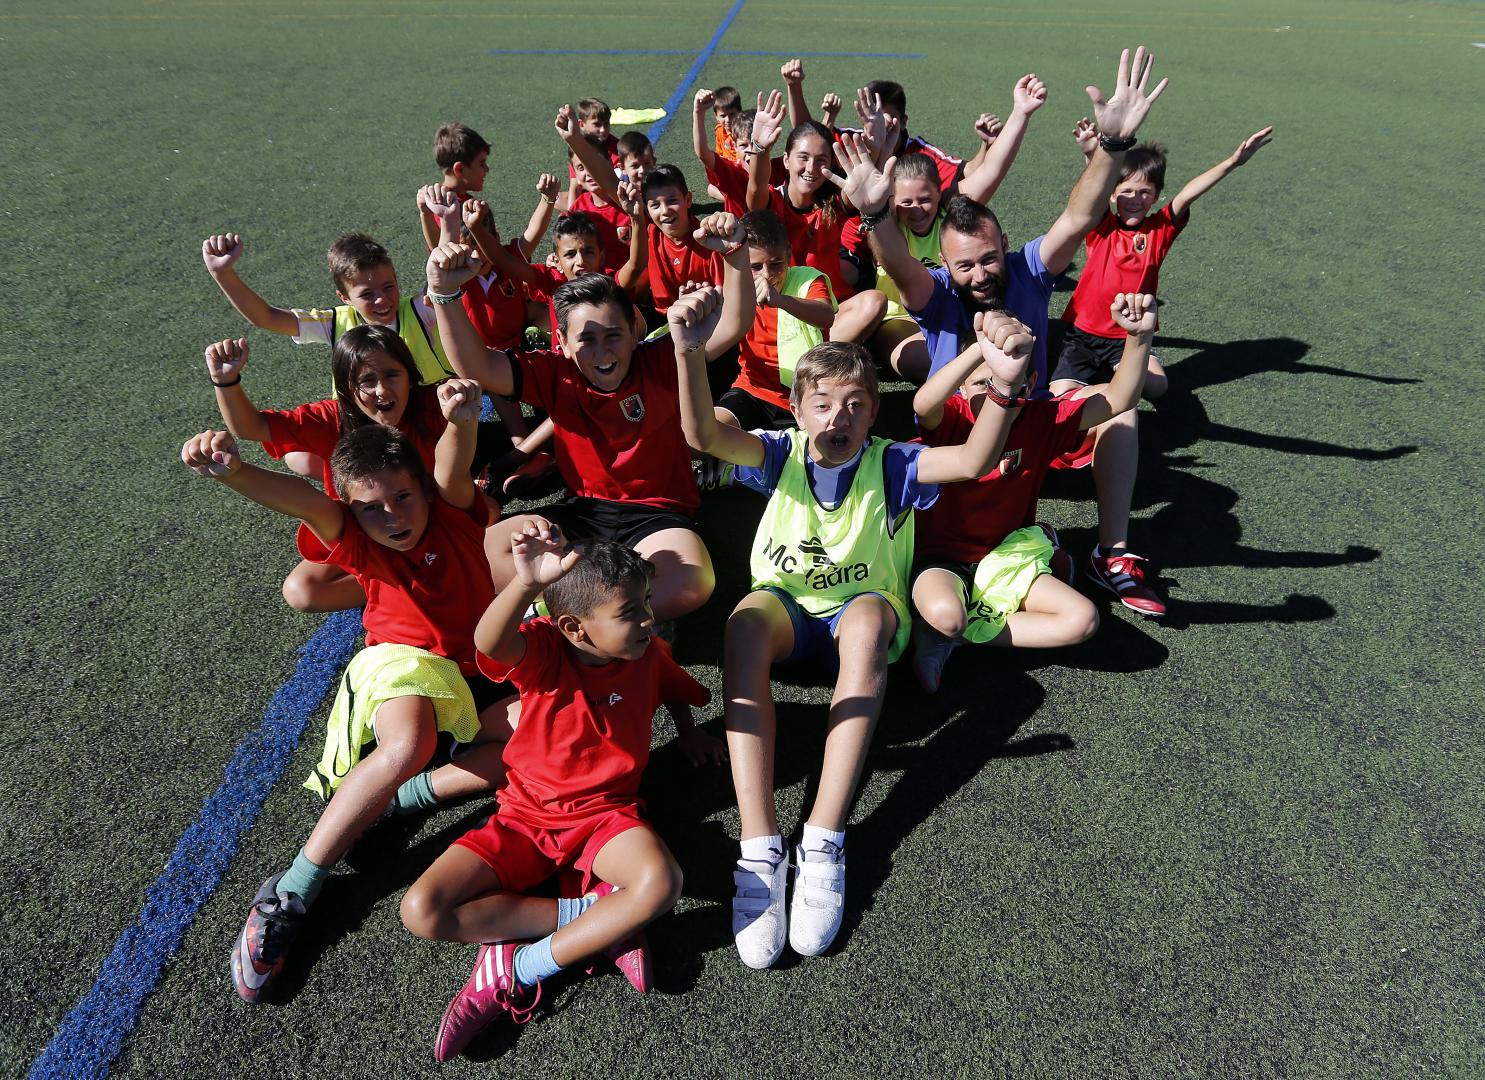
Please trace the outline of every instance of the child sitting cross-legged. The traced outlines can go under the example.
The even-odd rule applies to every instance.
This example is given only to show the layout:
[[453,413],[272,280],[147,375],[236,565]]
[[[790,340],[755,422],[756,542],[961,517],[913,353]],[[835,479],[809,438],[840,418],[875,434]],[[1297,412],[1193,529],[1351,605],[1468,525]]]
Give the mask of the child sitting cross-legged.
[[1027,398],[1032,388],[1024,369],[1005,366],[978,342],[933,375],[915,394],[914,407],[924,443],[936,445],[959,443],[983,409],[1005,408],[1014,416],[997,466],[977,482],[946,488],[935,506],[919,515],[913,602],[920,617],[915,626],[913,669],[926,692],[938,690],[944,664],[953,649],[965,641],[1019,647],[1050,648],[1081,643],[1098,629],[1097,609],[1083,595],[1055,575],[1052,564],[1055,534],[1035,522],[1039,490],[1055,458],[1080,446],[1084,432],[1138,404],[1155,323],[1155,298],[1142,294],[1118,294],[1110,308],[1111,319],[1127,332],[1123,359],[1112,381],[1051,400]]
[[[307,558],[335,565],[354,575],[368,597],[363,621],[367,644],[347,668],[329,718],[325,752],[305,785],[329,801],[293,864],[261,885],[231,956],[232,983],[243,998],[256,1003],[268,992],[330,871],[365,830],[385,814],[420,810],[436,803],[488,790],[502,778],[501,741],[509,735],[509,688],[486,678],[475,668],[476,621],[495,595],[482,545],[488,513],[469,476],[481,396],[472,381],[452,379],[439,386],[438,398],[448,425],[439,441],[431,480],[412,441],[389,427],[372,423],[349,432],[336,446],[331,465],[342,502],[329,498],[302,479],[244,464],[230,433],[207,430],[184,443],[181,457],[187,466],[267,508],[301,520],[300,549]],[[442,731],[466,749],[446,764],[424,772],[437,751]]]
[[[723,678],[728,745],[741,819],[741,856],[736,866],[732,926],[739,957],[750,967],[767,968],[780,957],[786,941],[801,955],[818,955],[831,945],[842,923],[846,824],[882,701],[888,665],[904,651],[910,630],[907,602],[916,510],[932,506],[941,484],[980,477],[997,458],[1011,418],[1003,409],[983,409],[962,445],[928,447],[871,436],[879,405],[876,369],[868,350],[858,344],[827,342],[803,355],[794,373],[789,406],[800,429],[785,432],[740,430],[716,420],[705,370],[706,343],[720,303],[714,289],[684,295],[668,312],[680,380],[682,422],[691,447],[737,465],[735,481],[770,496],[750,553],[753,589],[735,608],[725,627]],[[789,868],[773,795],[775,720],[769,670],[788,661],[837,671],[818,792],[798,845],[792,908],[784,910]],[[981,316],[983,342],[1020,361],[1034,344],[1026,328],[1007,315]]]
[[[673,856],[642,816],[639,782],[651,749],[653,714],[663,704],[675,721],[684,751],[694,762],[722,759],[722,744],[692,726],[690,708],[708,703],[710,693],[675,663],[665,642],[657,637],[648,588],[653,565],[623,545],[602,541],[568,550],[559,531],[528,524],[509,539],[517,577],[489,606],[476,631],[479,668],[492,678],[511,680],[520,691],[521,720],[506,749],[507,780],[495,816],[454,843],[407,892],[401,905],[402,922],[418,937],[480,944],[472,974],[444,1013],[434,1046],[439,1062],[457,1056],[481,1029],[504,1013],[523,1024],[540,999],[542,980],[588,957],[607,954],[641,993],[651,985],[643,928],[675,905],[683,879]],[[572,868],[582,874],[582,897],[556,900],[525,894],[559,871]],[[551,616],[522,622],[523,611],[542,595]]]

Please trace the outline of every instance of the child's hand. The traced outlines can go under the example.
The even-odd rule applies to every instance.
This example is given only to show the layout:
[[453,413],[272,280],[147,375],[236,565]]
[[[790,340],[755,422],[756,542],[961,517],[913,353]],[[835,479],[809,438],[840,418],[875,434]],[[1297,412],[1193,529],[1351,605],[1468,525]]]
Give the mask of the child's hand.
[[745,240],[745,232],[740,218],[728,213],[720,212],[712,214],[701,220],[700,224],[693,234],[696,241],[707,249],[721,252],[726,254],[737,249]]
[[454,193],[439,183],[421,187],[418,194],[419,205],[437,220],[445,238],[456,238],[462,235],[464,223],[460,204]]
[[429,289],[446,295],[456,291],[480,272],[481,257],[475,248],[455,241],[445,241],[431,252],[426,267],[426,278]]
[[692,727],[679,735],[677,740],[684,756],[693,766],[698,767],[708,764],[719,765],[728,761],[726,743],[696,727]]
[[791,84],[802,84],[805,78],[804,66],[801,59],[794,58],[787,61],[781,66],[780,73],[785,82]]
[[1079,119],[1073,130],[1073,136],[1080,151],[1087,155],[1091,155],[1098,145],[1098,131],[1088,117]]
[[491,232],[495,232],[492,220],[492,216],[488,204],[478,199],[466,198],[460,206],[461,217],[464,228],[471,228],[477,226],[482,226]]
[[879,165],[863,136],[853,133],[845,133],[835,147],[835,154],[845,174],[844,178],[827,169],[826,176],[863,215],[877,214],[885,207],[890,196],[897,158],[892,157]]
[[763,306],[776,305],[779,295],[775,287],[765,276],[755,276],[753,280],[755,288],[755,295],[757,306]]
[[248,359],[249,347],[247,339],[227,339],[209,345],[204,353],[210,379],[214,383],[229,383],[238,378]]
[[482,406],[482,391],[478,383],[469,379],[451,378],[439,383],[436,391],[439,405],[443,415],[450,424],[460,425],[478,422]]
[[575,114],[570,104],[564,104],[559,109],[554,120],[554,124],[557,134],[565,141],[577,136],[578,126]]
[[987,147],[992,145],[1002,130],[1004,125],[1002,120],[995,114],[986,112],[981,114],[975,122],[974,127],[975,134]]
[[828,128],[833,128],[842,106],[842,101],[838,95],[832,92],[824,95],[820,104],[821,123]]
[[1004,387],[1013,392],[1024,383],[1027,366],[1032,356],[1035,342],[1034,335],[1025,325],[1004,312],[976,312],[973,322],[982,357],[989,365],[998,389]]
[[1148,294],[1118,293],[1110,306],[1110,313],[1115,322],[1133,336],[1142,337],[1153,335],[1156,328],[1158,303],[1155,296]]
[[554,583],[569,571],[581,557],[576,549],[563,553],[566,545],[560,530],[555,524],[543,528],[529,521],[523,530],[512,534],[511,550],[517,580],[524,586],[532,588],[544,588]]
[[1013,91],[1013,108],[1024,116],[1029,116],[1040,108],[1047,101],[1047,89],[1045,84],[1033,73],[1022,76],[1017,82]]
[[858,89],[854,106],[862,123],[864,136],[872,149],[873,156],[880,162],[896,144],[897,121],[895,117],[888,117],[884,112],[880,95],[870,95],[865,87]]
[[224,431],[208,430],[187,440],[183,446],[181,453],[182,461],[201,476],[212,478],[222,478],[238,470],[242,464],[237,444],[232,435]]
[[213,274],[222,272],[234,265],[242,255],[243,243],[239,234],[218,234],[209,237],[202,243],[202,257],[208,271]]
[[1132,66],[1129,49],[1122,50],[1116,78],[1116,91],[1107,101],[1097,87],[1090,85],[1085,90],[1093,104],[1097,126],[1100,132],[1112,138],[1127,138],[1135,135],[1152,105],[1168,84],[1168,79],[1162,79],[1147,96],[1144,92],[1153,67],[1153,54],[1148,54],[1142,45],[1134,51]]
[[722,292],[717,286],[707,285],[681,295],[667,310],[667,318],[675,350],[680,353],[692,353],[704,348],[719,320],[722,306]]
[[779,91],[775,90],[770,92],[766,100],[762,91],[757,94],[757,110],[752,130],[752,142],[767,152],[774,144],[780,135],[785,114],[785,108],[782,95]]
[[715,100],[715,95],[712,90],[703,88],[696,91],[693,102],[694,112],[699,115],[703,114],[711,108]]
[[618,190],[619,206],[636,222],[648,221],[641,192],[641,188],[630,180],[625,179],[619,182]]
[[1273,127],[1271,126],[1255,133],[1243,141],[1232,156],[1233,166],[1241,166],[1251,159],[1257,151],[1271,142]]
[[536,186],[540,197],[554,204],[561,191],[561,182],[555,174],[543,173],[539,178]]

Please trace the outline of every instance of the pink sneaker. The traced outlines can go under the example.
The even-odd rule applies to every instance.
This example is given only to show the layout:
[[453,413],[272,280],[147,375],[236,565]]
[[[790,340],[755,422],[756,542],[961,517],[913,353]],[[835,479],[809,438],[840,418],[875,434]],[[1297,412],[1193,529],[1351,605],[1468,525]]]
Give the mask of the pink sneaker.
[[[641,929],[633,935],[605,949],[603,955],[613,963],[637,992],[646,993],[653,987],[652,966],[646,935]],[[601,881],[586,894],[599,898],[620,890],[609,883]],[[589,974],[594,970],[590,967]]]
[[1090,574],[1092,578],[1117,596],[1125,607],[1150,617],[1160,617],[1166,614],[1167,606],[1145,581],[1144,558],[1122,550],[1110,556],[1102,556],[1096,548],[1089,558]]
[[489,1025],[502,1012],[508,1012],[516,1024],[528,1023],[532,1011],[540,1000],[540,984],[528,988],[515,981],[514,956],[518,948],[529,943],[522,940],[480,945],[473,972],[464,986],[447,1007],[440,1024],[435,1043],[434,1053],[436,1061],[445,1062],[458,1055],[482,1029]]

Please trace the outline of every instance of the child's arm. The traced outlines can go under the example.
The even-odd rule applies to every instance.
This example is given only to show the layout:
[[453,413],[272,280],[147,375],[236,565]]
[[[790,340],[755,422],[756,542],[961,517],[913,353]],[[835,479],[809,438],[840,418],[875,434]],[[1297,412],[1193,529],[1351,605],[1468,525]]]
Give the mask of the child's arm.
[[979,141],[980,145],[974,157],[966,163],[961,178],[970,176],[981,167],[989,151],[1004,128],[1005,124],[995,113],[983,112],[976,120],[973,126],[973,130]]
[[674,723],[680,748],[684,756],[695,766],[707,764],[721,764],[727,761],[726,743],[701,730],[695,724],[690,705],[684,702],[666,702],[663,707]]
[[459,205],[463,232],[467,233],[476,248],[481,254],[487,266],[493,264],[495,260],[493,252],[502,247],[489,206],[481,200],[467,198]]
[[[438,185],[429,185],[419,190],[420,203],[439,225],[440,246],[454,244],[463,247],[462,235],[468,224],[461,206],[453,200],[452,195]],[[481,214],[487,233],[484,246],[480,245],[474,229],[469,230],[476,239],[476,248],[484,264],[503,276],[529,284],[536,280],[536,275],[529,262],[516,256],[503,246],[485,207]],[[476,267],[476,272],[464,275],[460,280],[461,285],[481,271]],[[474,200],[466,200],[466,206]]]
[[843,177],[827,171],[827,176],[861,213],[861,231],[868,234],[871,249],[879,265],[898,287],[904,307],[911,312],[923,309],[933,297],[935,285],[929,270],[909,252],[906,243],[891,214],[890,197],[897,158],[893,157],[880,165],[875,161],[871,148],[862,135],[846,133],[835,147],[835,154],[845,173]]
[[829,330],[833,325],[836,310],[829,300],[814,300],[780,293],[765,277],[758,277],[753,279],[757,306],[772,306],[822,330]]
[[945,403],[953,396],[968,377],[983,361],[980,344],[977,339],[955,358],[935,372],[916,392],[913,401],[913,408],[920,430],[935,430],[942,420]]
[[261,443],[267,441],[271,434],[266,419],[248,398],[241,384],[241,374],[248,360],[249,346],[246,339],[229,339],[209,345],[204,353],[210,380],[213,384],[217,407],[229,431],[234,437]]
[[470,473],[476,450],[477,430],[482,403],[482,395],[478,383],[468,379],[451,378],[440,383],[436,390],[440,410],[448,422],[434,449],[434,478],[438,493],[447,503],[459,509],[468,509],[478,495]]
[[959,190],[979,202],[988,203],[1006,176],[1018,153],[1028,126],[1030,116],[1046,102],[1047,90],[1043,82],[1032,73],[1019,78],[1013,92],[1013,109],[1009,118],[974,170],[967,170],[960,182]]
[[415,203],[419,212],[420,226],[427,250],[431,251],[438,245],[440,228],[438,220],[425,205],[421,188],[415,198]]
[[771,150],[781,133],[784,111],[782,96],[775,90],[770,92],[766,101],[761,90],[757,96],[758,106],[751,135],[751,157],[748,167],[748,181],[746,204],[749,210],[761,209],[769,207],[769,180],[772,161]]
[[649,225],[648,216],[638,187],[626,179],[620,183],[617,199],[619,206],[631,217],[628,260],[614,275],[615,281],[628,293],[647,281],[648,255],[647,230]]
[[618,176],[608,155],[595,147],[583,137],[576,118],[570,105],[563,105],[558,111],[554,124],[557,132],[572,152],[583,164],[608,200],[612,202],[619,202]]
[[1094,125],[1086,116],[1078,121],[1073,130],[1074,139],[1085,160],[1085,165],[1091,160],[1094,152],[1098,146],[1098,132]]
[[214,479],[244,496],[271,510],[303,521],[326,547],[332,547],[340,537],[344,524],[342,506],[300,478],[242,463],[236,442],[229,433],[209,430],[187,440],[181,451],[182,461],[200,475]]
[[1123,354],[1113,377],[1108,384],[1084,397],[1079,427],[1084,430],[1094,427],[1136,406],[1143,392],[1151,346],[1157,323],[1157,300],[1152,294],[1116,294],[1110,306],[1111,316],[1127,333]]
[[925,483],[943,483],[974,479],[985,475],[999,457],[1026,390],[1026,369],[1032,354],[1035,340],[1029,329],[1009,315],[992,312],[976,312],[974,325],[981,354],[989,364],[991,371],[984,387],[985,398],[969,435],[962,445],[929,447],[918,456],[918,478]]
[[812,119],[803,92],[803,84],[805,77],[804,67],[801,59],[795,58],[785,62],[780,69],[781,77],[785,80],[787,96],[787,114],[791,128],[799,125]]
[[1245,164],[1264,146],[1271,142],[1273,128],[1269,126],[1255,133],[1243,141],[1230,157],[1188,182],[1170,203],[1172,217],[1178,219],[1184,217],[1189,210],[1191,204],[1238,168]]
[[747,280],[751,275],[748,267],[745,232],[740,219],[728,213],[715,213],[703,220],[694,234],[695,240],[703,246],[721,253],[723,258],[722,304],[715,324],[705,339],[705,353],[707,362],[719,358],[739,342],[751,328],[755,315],[755,293]]
[[758,436],[717,422],[707,374],[706,344],[720,313],[721,293],[714,287],[708,286],[679,297],[668,310],[667,315],[678,367],[679,399],[683,431],[690,446],[694,449],[743,466],[757,467],[764,463],[764,443]]
[[515,667],[524,657],[527,645],[519,630],[525,612],[546,587],[558,580],[577,563],[581,554],[575,549],[563,555],[564,541],[557,527],[539,527],[529,521],[521,531],[513,533],[511,546],[515,577],[494,599],[477,624],[474,635],[475,647],[505,667]]
[[209,237],[202,243],[202,257],[207,270],[234,308],[254,326],[292,337],[299,333],[299,318],[290,310],[271,305],[241,280],[235,266],[245,249],[239,234],[218,234]]
[[525,260],[529,260],[533,252],[538,248],[548,229],[561,191],[560,179],[553,174],[542,173],[537,183],[539,201],[530,218],[526,229],[518,242]]
[[[479,256],[471,247],[446,241],[431,253],[427,265],[428,291],[433,304],[441,341],[452,365],[461,377],[473,380],[492,393],[509,398],[514,393],[515,381],[511,360],[504,351],[487,349],[462,304],[457,298],[461,286],[478,272]],[[456,297],[452,302],[439,298],[448,296]]]
[[710,89],[698,89],[693,100],[692,136],[694,153],[705,169],[709,172],[715,168],[716,156],[712,141],[712,134],[708,129],[708,113],[716,98]]
[[820,121],[827,128],[834,129],[842,104],[840,97],[833,92],[829,92],[822,97]]

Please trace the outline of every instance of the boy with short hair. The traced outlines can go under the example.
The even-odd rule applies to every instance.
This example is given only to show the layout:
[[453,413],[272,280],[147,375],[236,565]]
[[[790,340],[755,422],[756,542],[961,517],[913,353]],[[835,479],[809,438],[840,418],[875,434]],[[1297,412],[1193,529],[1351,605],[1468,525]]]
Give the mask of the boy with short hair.
[[[620,544],[601,541],[567,550],[561,532],[528,524],[510,537],[517,578],[489,606],[476,629],[479,668],[493,678],[508,679],[520,690],[521,720],[505,749],[507,783],[498,795],[499,809],[484,825],[462,836],[410,887],[401,904],[402,923],[419,937],[479,944],[474,971],[444,1013],[434,1046],[437,1061],[457,1056],[480,1030],[504,1012],[523,1024],[540,999],[542,981],[589,956],[608,955],[640,993],[650,988],[650,966],[642,928],[672,908],[680,894],[683,875],[664,843],[644,819],[638,784],[650,753],[653,715],[662,704],[673,718],[684,753],[695,763],[722,760],[722,744],[694,727],[689,710],[707,704],[711,694],[672,660],[668,645],[657,637],[648,595],[652,563]],[[581,873],[580,898],[554,900],[525,894],[556,873],[569,868]],[[540,595],[551,615],[522,622],[524,612]]]
[[[440,126],[435,134],[433,149],[435,162],[442,172],[442,185],[462,202],[471,195],[482,191],[490,169],[488,161],[491,145],[471,128],[461,123],[447,123]],[[438,223],[419,199],[420,218],[423,235],[429,249],[437,244],[439,231]]]
[[439,339],[430,307],[423,297],[402,296],[394,266],[386,249],[365,233],[351,233],[336,239],[326,254],[339,305],[332,309],[281,308],[270,304],[241,280],[236,268],[245,247],[239,233],[210,235],[202,244],[202,256],[208,272],[231,303],[252,325],[291,337],[297,345],[312,342],[332,345],[339,336],[354,326],[366,324],[390,326],[408,346],[413,355],[422,381],[431,385],[453,374]]
[[699,224],[692,211],[692,199],[685,177],[675,165],[665,164],[656,167],[646,176],[643,186],[643,198],[648,217],[647,240],[647,279],[652,302],[657,312],[663,314],[689,283],[721,283],[723,270],[720,252],[699,243],[695,236]]
[[[748,166],[754,152],[752,131],[757,109],[742,110],[730,122],[730,131],[738,151],[738,158],[735,162],[716,154],[707,135],[706,115],[715,98],[715,91],[700,88],[693,99],[693,151],[703,167],[708,184],[708,196],[721,202],[725,211],[739,217],[747,213]],[[774,159],[770,165],[770,185],[787,181],[787,172],[781,159]]]
[[620,191],[620,180],[599,136],[584,130],[574,117],[571,106],[565,105],[560,108],[554,123],[556,130],[568,147],[570,163],[574,178],[567,209],[569,213],[583,212],[593,217],[599,228],[604,248],[604,272],[614,274],[624,265],[629,255],[632,216]]
[[[816,955],[828,948],[838,932],[843,908],[845,827],[884,693],[887,665],[901,654],[909,634],[907,594],[914,533],[913,510],[932,506],[940,484],[981,476],[999,454],[1011,413],[1001,408],[982,409],[964,445],[934,447],[892,442],[869,435],[879,407],[875,364],[864,346],[830,341],[807,352],[795,372],[790,404],[800,431],[742,431],[717,421],[707,382],[704,347],[719,302],[714,289],[684,295],[670,310],[669,323],[680,378],[682,422],[691,447],[737,465],[735,480],[770,496],[751,551],[753,591],[736,606],[726,625],[723,672],[728,745],[741,819],[741,856],[734,874],[733,933],[741,960],[752,968],[770,967],[788,942],[801,955]],[[789,868],[773,795],[774,723],[769,669],[782,661],[839,666],[818,790],[797,851],[793,905],[786,916],[784,900]],[[1025,327],[1006,315],[982,315],[976,324],[985,348],[1022,363],[1032,344]]]
[[[299,544],[304,557],[338,566],[355,576],[368,597],[363,619],[368,644],[349,664],[330,716],[325,752],[306,785],[329,802],[290,868],[264,881],[232,953],[231,976],[238,993],[251,1003],[261,1000],[282,968],[287,951],[330,871],[363,832],[387,812],[415,810],[492,788],[502,775],[500,739],[507,733],[506,688],[480,676],[474,661],[474,624],[495,594],[482,544],[489,513],[469,478],[481,397],[474,382],[452,378],[438,387],[438,401],[448,425],[436,448],[434,476],[430,481],[414,444],[399,432],[373,423],[343,436],[331,459],[340,503],[298,478],[244,464],[231,434],[209,430],[185,442],[181,455],[186,465],[266,507],[301,521]],[[425,772],[443,731],[470,750],[448,764]]]
[[717,158],[738,164],[743,163],[733,131],[733,123],[742,110],[741,94],[736,87],[724,85],[712,92],[712,110],[716,118],[713,141],[713,148]]
[[637,186],[642,186],[647,175],[655,168],[657,164],[652,144],[647,136],[641,131],[635,130],[626,133],[618,139],[617,150],[622,177]]
[[[610,160],[611,165],[617,168],[620,164],[617,142],[611,131],[611,108],[598,98],[583,98],[578,101],[574,115],[574,127],[578,135],[591,137],[595,141],[594,145]],[[569,159],[569,184],[559,201],[559,210],[564,212],[572,208],[573,201],[579,193],[580,185],[575,163]],[[570,110],[572,106],[564,106]]]

